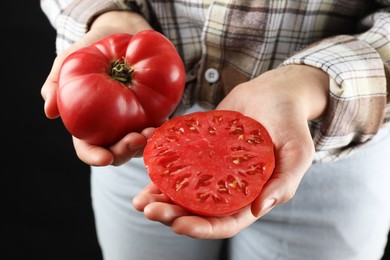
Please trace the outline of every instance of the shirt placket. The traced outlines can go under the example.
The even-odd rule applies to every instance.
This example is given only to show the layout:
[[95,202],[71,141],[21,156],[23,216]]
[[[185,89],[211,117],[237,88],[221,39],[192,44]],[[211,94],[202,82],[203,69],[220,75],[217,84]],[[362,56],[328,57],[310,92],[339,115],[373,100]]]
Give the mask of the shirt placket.
[[223,48],[224,40],[223,29],[225,25],[228,8],[226,6],[226,0],[222,3],[216,1],[210,5],[209,5],[205,23],[202,33],[202,57],[198,73],[197,99],[204,105],[214,107],[218,101],[218,93],[221,89],[220,74],[221,76],[221,63],[223,56]]

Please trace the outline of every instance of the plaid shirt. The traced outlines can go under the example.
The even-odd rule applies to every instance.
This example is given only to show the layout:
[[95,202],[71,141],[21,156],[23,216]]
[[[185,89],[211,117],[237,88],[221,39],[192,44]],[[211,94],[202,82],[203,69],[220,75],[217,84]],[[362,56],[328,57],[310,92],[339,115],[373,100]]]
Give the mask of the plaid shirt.
[[[346,156],[362,147],[382,128],[389,126],[390,116],[389,80],[385,77],[390,75],[390,0],[373,1],[355,0],[276,0],[272,1],[252,0],[76,0],[41,0],[41,7],[57,31],[57,53],[82,37],[88,29],[89,24],[96,15],[112,10],[130,10],[141,13],[154,28],[168,37],[175,45],[185,64],[187,72],[187,87],[180,108],[190,107],[194,102],[211,109],[236,85],[249,80],[272,68],[289,64],[304,64],[317,67],[328,73],[330,77],[329,105],[324,117],[314,122],[309,122],[316,150],[315,162],[332,161]],[[210,79],[210,67],[214,74],[220,75],[217,80]]]

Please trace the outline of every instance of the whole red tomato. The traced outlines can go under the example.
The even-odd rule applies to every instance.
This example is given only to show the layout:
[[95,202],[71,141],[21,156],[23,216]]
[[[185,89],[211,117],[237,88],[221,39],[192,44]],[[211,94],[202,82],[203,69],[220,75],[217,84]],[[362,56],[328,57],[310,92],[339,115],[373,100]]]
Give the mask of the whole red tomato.
[[273,172],[275,163],[273,143],[270,136],[264,126],[257,121],[238,112],[221,110],[215,110],[206,112],[199,112],[175,117],[161,125],[149,139],[144,151],[144,159],[145,165],[151,179],[162,192],[175,203],[193,213],[206,216],[226,216],[237,212],[250,204],[261,192],[262,188]]
[[184,65],[173,44],[163,35],[153,30],[146,30],[134,35],[124,34],[115,34],[101,40],[87,47],[78,50],[67,57],[60,70],[57,97],[58,109],[63,122],[68,131],[76,137],[92,144],[103,145],[111,145],[128,133],[142,131],[145,127],[158,126],[169,117],[179,103],[183,93],[185,82],[185,72]]

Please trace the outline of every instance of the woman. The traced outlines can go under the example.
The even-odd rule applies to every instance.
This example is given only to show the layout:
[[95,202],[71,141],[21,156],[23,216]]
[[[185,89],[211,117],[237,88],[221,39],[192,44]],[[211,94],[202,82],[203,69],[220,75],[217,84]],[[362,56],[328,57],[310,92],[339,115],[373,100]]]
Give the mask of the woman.
[[41,0],[41,7],[57,31],[57,57],[42,89],[47,118],[55,118],[59,116],[55,97],[56,93],[58,70],[67,54],[116,32],[136,33],[150,28],[162,32],[176,47],[185,64],[187,75],[186,89],[181,103],[172,116],[201,110],[216,109],[236,110],[261,122],[269,131],[275,145],[276,167],[272,176],[257,199],[247,208],[229,217],[211,218],[195,216],[168,201],[149,181],[141,158],[137,158],[154,129],[149,127],[140,133],[130,133],[108,148],[91,145],[73,137],[74,145],[79,158],[92,166],[92,196],[98,237],[105,259],[217,259],[226,238],[228,259],[381,259],[386,242],[390,223],[390,179],[389,168],[390,143],[388,82],[390,54],[390,1],[337,0],[311,1],[271,1],[203,0],[159,1],[91,0],[57,1]]

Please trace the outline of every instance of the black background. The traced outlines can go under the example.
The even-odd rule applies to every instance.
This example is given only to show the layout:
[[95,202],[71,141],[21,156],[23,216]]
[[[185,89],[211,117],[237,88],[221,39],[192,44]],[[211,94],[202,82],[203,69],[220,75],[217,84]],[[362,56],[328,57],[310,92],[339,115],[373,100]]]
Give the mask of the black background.
[[89,179],[89,168],[76,157],[70,137],[59,119],[50,120],[45,117],[43,110],[43,100],[40,94],[40,89],[51,67],[55,54],[55,32],[41,10],[38,0],[25,0],[23,1],[7,1],[1,16],[1,56],[2,60],[1,79],[1,112],[2,146],[1,168],[2,214],[3,218],[1,231],[3,248],[0,253],[0,258],[5,260],[28,259],[53,260],[101,260],[101,253],[97,243],[91,206]]
[[[1,40],[2,60],[1,79],[1,121],[2,136],[1,177],[2,211],[1,232],[4,248],[0,254],[0,258],[6,260],[32,259],[49,260],[101,260],[101,254],[96,237],[90,199],[89,168],[76,157],[70,137],[59,119],[50,120],[45,117],[43,110],[43,100],[40,94],[40,89],[51,67],[55,54],[55,32],[42,12],[38,0],[6,2],[1,17],[2,35]],[[389,247],[385,256],[390,256]]]

